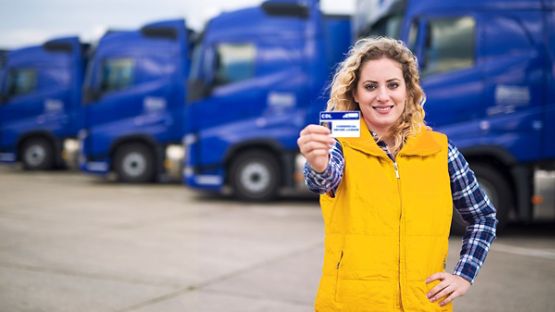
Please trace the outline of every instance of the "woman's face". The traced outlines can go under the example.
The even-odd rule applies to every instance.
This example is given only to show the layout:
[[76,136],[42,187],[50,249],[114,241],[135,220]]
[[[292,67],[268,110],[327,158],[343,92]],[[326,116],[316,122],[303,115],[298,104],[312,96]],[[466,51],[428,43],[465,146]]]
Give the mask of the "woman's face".
[[406,86],[402,71],[402,65],[395,61],[384,57],[380,59],[368,61],[362,65],[360,73],[360,78],[356,87],[353,93],[354,98],[359,104],[360,109],[368,127],[379,135],[385,135],[390,127],[399,119],[404,110],[407,96]]

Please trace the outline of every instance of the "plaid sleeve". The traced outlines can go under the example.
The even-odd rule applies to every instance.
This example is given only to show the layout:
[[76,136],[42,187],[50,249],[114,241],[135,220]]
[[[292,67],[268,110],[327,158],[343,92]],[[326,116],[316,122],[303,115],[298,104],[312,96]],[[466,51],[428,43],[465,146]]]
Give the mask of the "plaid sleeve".
[[310,191],[322,194],[330,192],[333,196],[339,185],[343,175],[344,163],[344,158],[341,146],[337,139],[330,152],[330,160],[327,167],[323,172],[319,173],[314,170],[306,163],[304,169],[305,182]]
[[479,185],[473,171],[469,168],[469,164],[455,146],[449,142],[448,161],[449,172],[451,181],[451,189],[454,206],[456,210],[467,223],[466,231],[463,237],[463,242],[460,254],[460,258],[456,266],[453,274],[461,276],[473,284],[479,271],[485,260],[492,242],[495,238],[497,221],[496,216],[496,211],[489,199]]

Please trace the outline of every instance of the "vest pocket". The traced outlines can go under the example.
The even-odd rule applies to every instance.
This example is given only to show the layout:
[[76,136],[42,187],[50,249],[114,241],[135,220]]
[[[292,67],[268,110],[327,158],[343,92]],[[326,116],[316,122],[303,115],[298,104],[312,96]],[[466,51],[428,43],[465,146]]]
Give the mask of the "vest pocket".
[[338,297],[339,279],[339,275],[343,257],[344,255],[344,251],[342,250],[340,254],[339,261],[338,259],[336,270],[336,278],[335,289],[334,294],[336,303],[338,301]]

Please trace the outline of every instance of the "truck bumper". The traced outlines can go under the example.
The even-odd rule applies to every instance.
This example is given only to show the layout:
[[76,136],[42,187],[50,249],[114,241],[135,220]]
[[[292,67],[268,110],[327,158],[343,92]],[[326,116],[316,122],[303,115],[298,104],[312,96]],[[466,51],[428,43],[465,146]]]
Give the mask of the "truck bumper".
[[15,163],[17,158],[15,153],[2,152],[1,154],[0,152],[0,163]]
[[185,167],[183,170],[183,180],[186,185],[192,188],[201,190],[214,191],[222,191],[224,186],[224,181],[223,174],[195,174],[193,168],[189,167]]
[[83,155],[79,155],[79,167],[81,171],[88,173],[100,175],[105,175],[109,173],[110,171],[110,166],[109,162],[105,161],[88,161]]

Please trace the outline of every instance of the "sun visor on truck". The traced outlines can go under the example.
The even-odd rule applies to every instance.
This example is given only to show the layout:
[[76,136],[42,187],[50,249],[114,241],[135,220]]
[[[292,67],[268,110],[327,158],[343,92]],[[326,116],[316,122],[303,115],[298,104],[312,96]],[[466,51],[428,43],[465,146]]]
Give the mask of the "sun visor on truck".
[[161,38],[173,40],[177,40],[178,36],[177,31],[176,29],[171,27],[155,26],[145,26],[141,28],[141,34],[147,37]]
[[56,40],[51,40],[53,41],[48,41],[42,45],[43,49],[50,52],[57,52],[70,53],[73,51],[73,47],[71,43],[69,42],[63,42]]
[[295,17],[305,19],[309,18],[309,8],[306,6],[301,4],[290,2],[268,1],[262,3],[261,7],[265,13],[271,16],[284,16]]

